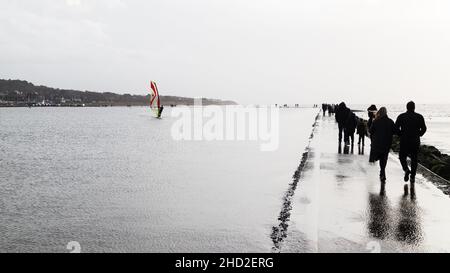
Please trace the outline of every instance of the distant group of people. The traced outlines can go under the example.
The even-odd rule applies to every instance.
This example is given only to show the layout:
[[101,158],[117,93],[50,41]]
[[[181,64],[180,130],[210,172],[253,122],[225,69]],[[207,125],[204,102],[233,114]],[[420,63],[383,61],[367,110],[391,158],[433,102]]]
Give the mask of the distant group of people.
[[326,103],[322,104],[322,109],[324,117],[326,113],[328,110],[328,115],[330,116],[334,114],[335,114],[337,107],[338,107],[337,104],[329,104]]
[[[340,103],[335,109],[335,117],[339,130],[338,136],[339,142],[339,152],[341,149],[342,138],[346,148],[351,145],[353,150],[355,130],[359,137],[358,144],[364,146],[364,142],[366,135],[371,139],[371,148],[369,161],[373,163],[379,160],[380,168],[380,179],[383,189],[386,181],[386,168],[388,160],[388,156],[392,146],[394,134],[400,136],[400,148],[399,157],[404,173],[404,182],[410,181],[411,187],[411,194],[414,194],[414,186],[418,163],[418,154],[420,146],[420,138],[426,133],[427,129],[423,116],[415,112],[415,103],[411,101],[407,105],[407,111],[399,116],[395,122],[388,117],[386,106],[377,109],[376,105],[372,105],[367,109],[369,120],[367,121],[357,117],[354,112],[349,109],[344,102]],[[411,161],[411,168],[409,168],[407,160],[408,156]],[[405,185],[405,193],[407,193],[407,185]],[[323,111],[325,116],[325,109]]]

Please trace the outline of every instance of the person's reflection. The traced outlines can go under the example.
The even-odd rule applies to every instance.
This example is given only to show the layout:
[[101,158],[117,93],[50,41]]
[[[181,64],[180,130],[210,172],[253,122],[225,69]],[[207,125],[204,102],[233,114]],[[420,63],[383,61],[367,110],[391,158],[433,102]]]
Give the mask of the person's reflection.
[[345,145],[344,148],[344,154],[348,155],[350,151],[350,146],[349,145]]
[[391,209],[388,200],[384,194],[376,195],[378,194],[371,193],[369,196],[369,217],[368,228],[370,233],[373,237],[378,239],[382,239],[386,238],[389,234],[390,225],[391,221],[389,213]]
[[422,239],[422,232],[420,223],[418,215],[418,209],[417,204],[415,200],[410,200],[406,197],[404,197],[400,200],[399,209],[399,220],[396,231],[396,236],[397,240],[411,244],[417,245]]
[[380,187],[380,196],[385,196],[386,194],[385,186],[386,184],[385,182],[381,182]]
[[415,183],[412,183],[410,186],[410,192],[411,200],[414,201],[415,201],[416,197],[415,187]]
[[360,155],[364,155],[364,146],[363,146],[360,144],[358,144],[358,154]]

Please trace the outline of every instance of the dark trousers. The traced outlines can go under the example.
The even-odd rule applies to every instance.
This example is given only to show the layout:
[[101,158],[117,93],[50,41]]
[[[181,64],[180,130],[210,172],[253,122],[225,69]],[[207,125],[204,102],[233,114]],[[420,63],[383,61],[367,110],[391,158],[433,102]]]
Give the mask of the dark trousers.
[[[415,177],[417,172],[418,163],[418,159],[419,145],[409,145],[409,147],[402,147],[401,146],[399,155],[401,164],[404,171],[405,172],[410,172],[412,177]],[[411,161],[411,169],[409,169],[407,159],[408,155],[410,157]]]
[[361,144],[361,142],[364,147],[365,143],[365,135],[364,134],[360,134],[359,137],[358,144]]
[[345,130],[344,131],[344,140],[346,143],[350,143],[350,139],[351,141],[352,146],[354,142],[354,131],[352,132]]
[[386,176],[386,172],[385,170],[387,165],[388,157],[389,153],[387,153],[382,155],[381,155],[379,160],[380,170],[380,176],[384,176],[384,177]]
[[339,124],[338,126],[339,128],[339,143],[343,142],[342,141],[342,139],[344,131],[344,126]]

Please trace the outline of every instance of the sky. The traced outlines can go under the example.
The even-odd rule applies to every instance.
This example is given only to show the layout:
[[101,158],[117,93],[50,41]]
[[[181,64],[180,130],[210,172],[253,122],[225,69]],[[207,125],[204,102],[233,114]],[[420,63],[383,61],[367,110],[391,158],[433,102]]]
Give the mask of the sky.
[[0,78],[26,80],[39,85],[92,91],[143,94],[148,93],[149,80],[157,81],[162,95],[231,99],[243,104],[297,103],[301,104],[345,101],[350,104],[365,103],[402,103],[412,99],[419,103],[450,103],[450,1],[422,0],[225,0],[0,0]]

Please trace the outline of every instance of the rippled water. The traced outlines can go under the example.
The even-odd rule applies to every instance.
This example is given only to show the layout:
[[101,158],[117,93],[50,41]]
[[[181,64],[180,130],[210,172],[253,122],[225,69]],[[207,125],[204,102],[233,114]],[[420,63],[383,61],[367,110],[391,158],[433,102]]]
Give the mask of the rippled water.
[[146,108],[0,108],[0,248],[0,252],[67,252],[66,246],[69,241],[79,241],[83,252],[197,252],[209,251],[268,252],[272,246],[270,235],[272,226],[276,224],[281,207],[281,199],[301,158],[317,109],[283,109],[280,118],[280,149],[274,152],[261,152],[257,142],[242,141],[238,142],[173,141],[169,133],[174,120],[168,114],[161,120],[153,119]]

